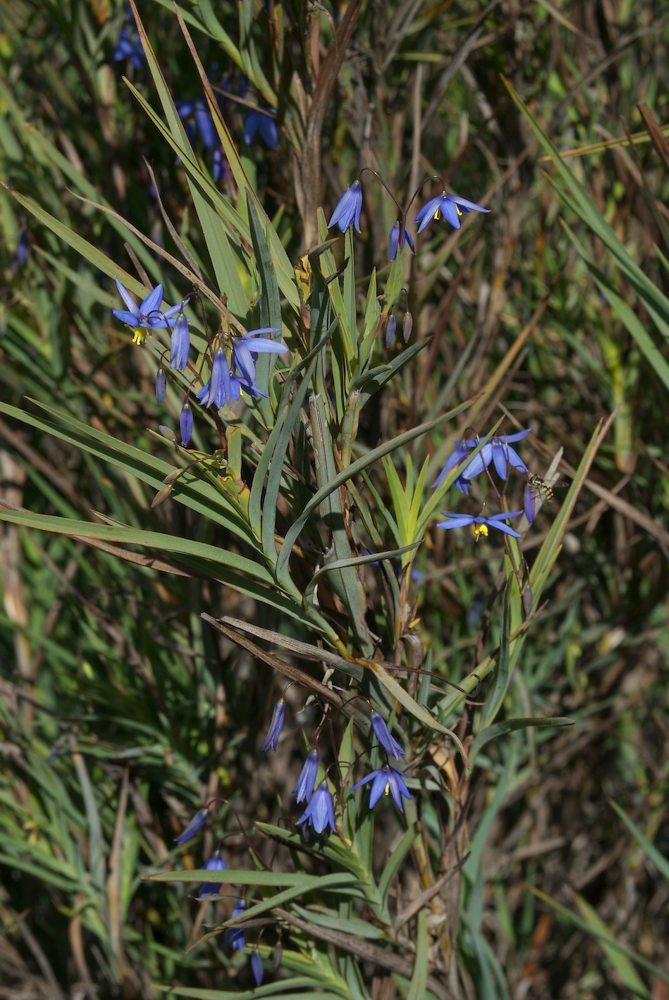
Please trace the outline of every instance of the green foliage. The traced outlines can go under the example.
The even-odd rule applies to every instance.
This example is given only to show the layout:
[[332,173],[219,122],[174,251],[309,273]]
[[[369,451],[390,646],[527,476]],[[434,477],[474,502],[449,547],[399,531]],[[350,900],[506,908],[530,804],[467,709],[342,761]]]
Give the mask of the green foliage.
[[[653,996],[667,981],[661,922],[669,891],[666,857],[667,606],[668,498],[664,453],[669,305],[666,295],[666,106],[647,4],[636,5],[637,37],[631,10],[560,13],[548,5],[526,15],[466,4],[379,8],[362,0],[321,8],[299,3],[134,3],[47,2],[11,4],[10,27],[0,37],[0,153],[3,292],[0,308],[0,555],[3,565],[1,626],[0,903],[7,988],[59,996],[80,988],[105,996],[338,998],[549,995]],[[431,486],[457,440],[473,439],[470,460],[522,426],[532,426],[521,450],[531,472],[559,482],[520,539],[433,529],[443,508],[486,515],[519,509],[526,477],[489,468],[460,496],[462,464]],[[210,377],[214,353],[257,328],[280,330],[287,352],[257,355],[254,375],[266,395],[205,409],[194,397]],[[170,368],[169,330],[155,327],[139,348],[110,311],[119,305],[112,278],[142,299],[160,282],[165,303],[185,302],[193,340],[187,369]],[[491,216],[464,215],[457,233],[438,220],[389,263],[386,236],[399,215],[413,235],[415,212],[441,185],[493,209]],[[319,753],[318,779],[333,796],[337,832],[327,837],[306,836],[293,786],[312,741]],[[412,797],[398,813],[387,793],[374,808],[353,783],[388,763],[402,771]],[[363,166],[363,236],[327,228],[330,211]],[[280,692],[289,716],[277,754],[261,752],[262,734]],[[390,762],[369,726],[370,709],[382,714],[408,753]],[[244,139],[250,111],[277,125],[278,149]],[[210,815],[198,841],[174,842],[203,803]],[[185,400],[196,415],[193,440],[183,445],[176,430]],[[159,407],[151,399],[157,366],[168,370],[168,395]],[[210,116],[212,140],[182,109],[186,100]],[[143,55],[113,59],[121,28]],[[257,948],[266,982],[254,987],[247,961]],[[204,867],[214,849],[222,850],[228,869]],[[230,929],[244,930],[246,947],[230,948]],[[602,131],[625,132],[614,144],[594,141]],[[200,897],[201,883],[219,887],[215,898]],[[401,344],[385,343],[391,317]],[[635,906],[620,909],[633,879]]]

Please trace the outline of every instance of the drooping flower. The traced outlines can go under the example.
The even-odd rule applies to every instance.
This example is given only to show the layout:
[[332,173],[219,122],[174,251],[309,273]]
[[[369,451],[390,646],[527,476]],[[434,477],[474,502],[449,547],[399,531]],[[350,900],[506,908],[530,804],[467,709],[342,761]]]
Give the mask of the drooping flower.
[[259,951],[255,950],[252,955],[250,961],[251,971],[257,987],[261,986],[264,976],[264,967],[262,958]]
[[223,177],[227,175],[230,176],[227,161],[224,156],[222,148],[219,147],[213,150],[212,165],[212,175],[215,182],[217,182]]
[[363,196],[360,182],[356,180],[344,193],[340,198],[333,212],[327,228],[337,225],[343,234],[352,224],[360,235],[360,220]]
[[156,373],[155,382],[155,395],[157,403],[162,403],[166,395],[167,383],[166,374],[161,364]]
[[233,389],[228,361],[224,349],[218,348],[214,355],[210,380],[208,384],[208,391],[205,399],[201,397],[202,390],[197,394],[197,398],[202,400],[205,407],[213,405],[219,408],[227,404],[233,397]]
[[201,808],[193,817],[185,829],[174,841],[181,846],[198,834],[205,824],[209,814],[208,808]]
[[334,833],[336,829],[333,798],[324,780],[314,792],[302,816],[298,820],[296,824],[310,826],[319,836],[329,827]]
[[465,526],[472,526],[472,535],[477,542],[480,536],[487,537],[489,533],[489,528],[493,528],[516,538],[521,538],[520,534],[508,525],[504,523],[504,519],[521,516],[522,510],[513,512],[504,512],[485,517],[481,515],[476,516],[446,512],[442,514],[450,520],[437,523],[437,527],[448,530]]
[[119,33],[113,55],[113,61],[121,61],[129,59],[135,69],[141,69],[144,61],[144,51],[138,35],[136,31],[131,31],[127,26],[123,26]]
[[372,712],[371,717],[371,722],[373,730],[379,742],[389,756],[392,756],[398,759],[405,754],[405,750],[392,735],[386,722],[380,714],[376,712]]
[[28,259],[29,247],[29,236],[28,232],[25,228],[21,228],[19,232],[14,254],[10,267],[13,274],[22,268]]
[[[432,485],[433,489],[438,488],[451,470],[466,459],[472,450],[472,443],[468,440],[459,440],[455,442],[455,449],[446,462],[437,478]],[[468,492],[468,485],[465,483],[465,488],[459,487],[461,492]],[[463,477],[461,475],[456,483],[456,487]]]
[[[243,949],[246,943],[246,937],[244,929],[239,926],[233,926],[226,929],[224,936],[224,944],[235,950]],[[237,917],[244,913],[246,909],[246,903],[243,899],[239,899],[234,904],[231,916],[233,918]]]
[[135,299],[119,280],[115,279],[116,286],[127,309],[112,310],[114,317],[126,325],[135,329],[151,329],[168,327],[170,319],[181,311],[183,307],[183,303],[173,306],[162,312],[159,307],[162,301],[163,293],[163,284],[156,285],[142,302],[138,304]]
[[395,260],[398,252],[406,243],[412,253],[415,253],[414,241],[406,227],[398,219],[392,227],[389,233],[388,241],[389,257],[391,261]]
[[444,219],[456,229],[461,228],[460,217],[472,211],[488,213],[490,210],[459,196],[449,195],[444,191],[439,195],[431,198],[419,211],[415,217],[419,235],[433,220],[439,219],[443,215]]
[[536,502],[537,494],[535,489],[528,482],[524,488],[523,499],[523,510],[526,518],[529,524],[533,524],[536,516]]
[[193,428],[193,415],[190,405],[187,401],[183,406],[179,417],[181,442],[184,447],[188,445],[192,436]]
[[191,144],[199,137],[204,147],[208,150],[218,146],[218,139],[212,116],[208,106],[202,98],[194,100],[186,99],[175,102],[177,112],[184,123],[186,134]]
[[234,339],[232,346],[232,358],[233,366],[240,379],[245,390],[247,386],[257,389],[255,377],[255,358],[261,353],[283,354],[287,349],[286,344],[261,336],[261,334],[281,332],[279,327],[269,327],[251,331]]
[[384,340],[386,348],[389,349],[394,344],[395,339],[397,323],[395,315],[391,314],[388,318],[386,326],[385,336]]
[[272,717],[266,738],[262,748],[266,752],[270,750],[277,751],[279,741],[285,718],[285,714],[286,708],[284,699],[280,698],[275,704]]
[[399,811],[403,812],[402,797],[408,800],[412,797],[400,772],[386,764],[383,768],[373,771],[352,787],[351,792],[371,782],[369,805],[370,809],[374,808],[382,796],[391,795],[395,804]]
[[208,105],[202,98],[194,100],[183,100],[176,102],[175,106],[183,122],[189,142],[193,145],[198,137],[207,151],[212,151],[212,175],[216,182],[225,174],[226,162],[220,143],[212,114]]
[[303,766],[296,786],[294,792],[297,803],[308,802],[312,796],[318,771],[318,755],[315,749],[308,754]]
[[257,134],[261,138],[267,147],[272,150],[278,146],[278,133],[275,118],[276,112],[272,109],[268,111],[257,109],[252,109],[244,116],[244,142],[250,146]]
[[171,338],[171,366],[176,370],[182,370],[187,367],[190,347],[189,325],[185,315],[181,314],[178,318],[172,331]]
[[[228,867],[222,856],[221,852],[217,850],[207,860],[203,866],[203,870],[208,871],[220,871],[227,870]],[[199,896],[200,901],[210,896],[218,896],[220,893],[220,883],[208,882],[202,884]]]

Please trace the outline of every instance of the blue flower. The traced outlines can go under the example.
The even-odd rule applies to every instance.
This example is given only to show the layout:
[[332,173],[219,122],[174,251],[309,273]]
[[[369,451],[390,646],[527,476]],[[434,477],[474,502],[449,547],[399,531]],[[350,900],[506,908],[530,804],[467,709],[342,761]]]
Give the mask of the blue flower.
[[320,836],[328,827],[335,833],[336,829],[333,798],[324,780],[313,794],[303,814],[297,822],[298,825],[307,824]]
[[214,353],[210,382],[197,393],[197,397],[206,408],[213,405],[219,408],[228,404],[234,397],[234,393],[228,361],[224,350],[220,348]]
[[516,538],[521,538],[519,533],[504,523],[504,519],[521,516],[522,510],[513,512],[504,512],[485,517],[481,515],[477,516],[447,512],[443,512],[443,516],[448,517],[448,521],[438,522],[437,527],[447,530],[472,525],[472,534],[477,542],[480,536],[488,537],[488,528],[494,528]]
[[529,524],[533,524],[536,514],[536,490],[528,483],[527,483],[524,490],[523,499],[523,508],[525,516]]
[[223,154],[223,150],[219,147],[213,151],[212,168],[212,175],[215,182],[218,182],[226,173],[227,162]]
[[166,374],[161,365],[157,371],[155,379],[155,395],[157,403],[162,403],[165,397],[167,385]]
[[397,220],[392,227],[389,233],[388,243],[389,253],[389,257],[391,261],[395,260],[399,249],[400,250],[407,244],[412,253],[415,253],[414,241],[406,227],[398,220]]
[[402,796],[408,800],[412,798],[401,773],[387,764],[383,768],[375,770],[353,786],[352,791],[372,781],[370,792],[369,803],[370,810],[374,808],[382,796],[392,795],[393,800],[399,811],[403,812]]
[[[218,850],[204,863],[203,870],[208,871],[220,871],[227,870],[228,866]],[[201,900],[211,896],[218,896],[220,893],[220,883],[202,883],[199,898]]]
[[177,370],[182,370],[187,367],[190,345],[189,324],[185,316],[182,313],[174,326],[171,337],[171,367]]
[[296,785],[294,792],[297,803],[308,802],[312,796],[318,771],[318,755],[316,750],[312,750],[307,756]]
[[481,451],[491,447],[492,461],[499,476],[505,480],[508,474],[508,466],[510,465],[517,471],[523,474],[527,474],[528,468],[515,450],[509,444],[522,440],[531,433],[529,428],[513,434],[495,437]]
[[328,224],[328,229],[337,224],[342,234],[353,224],[357,232],[361,234],[360,221],[363,195],[360,182],[356,180],[339,199]]
[[181,411],[179,420],[180,426],[181,442],[184,447],[188,445],[192,436],[193,428],[193,415],[190,405],[187,401],[183,406]]
[[[451,470],[465,459],[471,452],[472,446],[470,441],[462,440],[455,441],[455,450],[448,458],[439,475],[432,485],[433,489],[441,485],[441,484]],[[467,488],[460,492],[469,492]]]
[[250,961],[251,971],[257,987],[261,986],[264,976],[264,970],[263,961],[259,951],[255,950],[252,955]]
[[201,808],[193,817],[185,829],[175,840],[178,845],[182,845],[197,835],[206,823],[209,813],[207,808]]
[[169,308],[162,313],[159,308],[163,295],[163,284],[156,285],[139,305],[134,298],[117,278],[115,280],[116,286],[126,306],[125,310],[112,310],[114,317],[126,325],[136,329],[151,329],[168,327],[170,319],[181,311],[183,307],[183,303]]
[[251,144],[256,136],[258,134],[268,148],[272,150],[276,148],[278,144],[278,135],[276,123],[274,117],[276,113],[273,109],[269,111],[265,111],[257,109],[253,109],[246,114],[244,120],[244,140],[247,145]]
[[28,258],[29,246],[29,241],[28,232],[25,228],[21,228],[19,233],[15,250],[11,265],[11,269],[12,273],[16,273],[26,262]]
[[[510,435],[501,435],[493,438],[483,446],[477,455],[464,465],[455,485],[463,493],[468,493],[470,481],[480,474],[492,463],[500,477],[506,480],[509,466],[524,474],[528,471],[526,465],[515,450],[510,445],[525,438],[531,431],[526,429]],[[456,447],[433,484],[433,488],[438,487],[451,469],[465,461],[470,452],[476,448],[479,443],[478,439],[457,440]]]
[[198,134],[205,148],[209,150],[219,147],[218,137],[209,107],[203,99],[196,100],[184,100],[176,102],[175,106],[178,113],[184,122],[186,133],[191,144]]
[[[234,926],[226,929],[224,936],[224,944],[231,947],[233,951],[244,948],[246,941],[246,937],[244,929],[239,926]],[[239,917],[246,909],[246,904],[243,899],[239,899],[235,903],[232,911],[231,918]]]
[[387,754],[398,759],[406,753],[403,747],[395,740],[382,716],[376,712],[372,712],[371,717],[371,722],[374,733]]
[[113,56],[113,61],[121,61],[130,59],[132,65],[138,70],[142,68],[144,58],[144,51],[138,35],[136,31],[131,32],[128,27],[124,27],[120,30]]
[[287,349],[285,344],[260,336],[260,334],[281,332],[279,327],[269,327],[251,331],[236,338],[232,345],[232,362],[244,389],[248,386],[257,389],[255,378],[255,358],[261,353],[283,354]]
[[284,699],[280,698],[275,704],[272,717],[267,735],[262,749],[266,752],[270,750],[277,751],[279,741],[285,718],[285,712],[286,708]]
[[440,195],[432,198],[420,209],[416,217],[417,231],[419,235],[434,219],[438,219],[442,216],[456,229],[461,228],[460,217],[472,211],[488,213],[490,210],[458,196],[446,194],[444,190]]

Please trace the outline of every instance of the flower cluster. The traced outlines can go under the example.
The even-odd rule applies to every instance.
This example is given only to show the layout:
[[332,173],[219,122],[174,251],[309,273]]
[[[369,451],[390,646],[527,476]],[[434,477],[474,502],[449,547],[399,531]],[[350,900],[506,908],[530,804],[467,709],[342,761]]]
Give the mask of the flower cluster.
[[113,60],[117,62],[129,60],[132,66],[137,70],[141,70],[143,66],[145,59],[144,51],[135,27],[124,25],[120,29],[113,54]]
[[457,466],[463,466],[455,483],[457,489],[464,494],[468,494],[470,482],[484,471],[492,464],[500,479],[507,480],[509,467],[523,474],[529,473],[527,467],[515,449],[511,445],[527,437],[531,433],[529,428],[513,434],[494,437],[482,447],[478,454],[467,461],[469,454],[481,443],[476,439],[457,440],[455,449],[445,464],[433,485],[434,488],[438,487],[450,471]]
[[[196,835],[202,828],[208,816],[208,809],[200,809],[180,836],[176,839],[176,843],[181,845]],[[243,949],[246,945],[246,933],[244,927],[236,925],[227,929],[224,936],[224,944],[233,951]],[[228,866],[220,850],[217,849],[207,858],[202,867],[203,872],[226,871]],[[221,898],[221,885],[217,882],[203,882],[197,898],[200,902],[213,900]],[[250,959],[251,971],[257,986],[260,986],[264,977],[264,967],[259,953],[256,948]],[[247,905],[245,900],[241,898],[235,901],[231,914],[231,920],[239,917],[246,911]]]
[[[409,801],[412,797],[405,782],[403,774],[387,762],[384,766],[373,771],[352,786],[351,792],[370,783],[369,809],[374,809],[378,802],[384,797],[391,796],[398,811],[403,812],[403,798]],[[405,750],[393,736],[385,720],[379,713],[373,711],[371,717],[372,730],[387,755],[397,760],[405,754]]]
[[[265,397],[267,392],[257,384],[256,361],[260,354],[267,353],[279,355],[287,351],[286,344],[261,335],[280,333],[279,327],[266,327],[235,336],[230,342],[230,356],[226,353],[221,336],[215,339],[216,347],[211,349],[211,366],[209,380],[193,395],[203,406],[220,408],[240,398],[242,391],[252,398]],[[189,365],[190,343],[189,322],[184,312],[189,299],[162,310],[163,284],[157,284],[139,304],[117,278],[116,286],[126,308],[113,310],[113,316],[132,329],[134,343],[141,344],[149,332],[165,329],[170,329],[170,367],[176,371],[184,371]],[[193,415],[189,400],[190,388],[180,413],[180,429],[182,444],[187,446],[193,433]],[[164,400],[167,388],[167,375],[161,362],[156,374],[155,387],[156,400],[160,403]]]
[[[457,468],[459,473],[455,481],[456,488],[463,494],[468,494],[472,480],[492,468],[503,482],[507,480],[510,468],[524,475],[529,475],[526,464],[512,445],[526,438],[530,433],[529,428],[513,434],[496,436],[484,444],[474,456],[469,456],[481,443],[476,439],[459,439],[432,487],[438,488],[450,472]],[[519,517],[524,511],[509,511],[486,516],[444,512],[445,520],[438,523],[437,527],[447,530],[467,526],[471,526],[473,536],[476,541],[481,537],[488,537],[491,528],[516,538],[522,537],[517,531],[504,522],[509,519]],[[531,524],[534,517],[534,509],[529,510],[526,488],[525,495],[525,512]]]
[[212,152],[212,176],[216,183],[226,174],[226,163],[210,109],[204,100],[200,98],[195,100],[183,100],[176,102],[176,108],[179,115],[182,119],[189,142],[193,145],[198,136],[206,151]]
[[[490,210],[460,196],[447,194],[444,189],[440,194],[428,200],[418,211],[415,218],[418,234],[422,233],[432,221],[443,218],[455,229],[460,229],[462,216],[471,212],[488,213]],[[328,222],[328,229],[337,226],[342,234],[352,226],[361,234],[361,215],[363,204],[363,191],[359,177],[341,196]],[[374,171],[370,171],[380,182],[396,203],[398,215],[389,232],[388,241],[388,253],[391,261],[395,260],[399,251],[406,245],[411,252],[415,253],[414,239],[406,227],[407,210],[402,208],[380,178]],[[416,196],[416,192],[409,203],[409,207]]]

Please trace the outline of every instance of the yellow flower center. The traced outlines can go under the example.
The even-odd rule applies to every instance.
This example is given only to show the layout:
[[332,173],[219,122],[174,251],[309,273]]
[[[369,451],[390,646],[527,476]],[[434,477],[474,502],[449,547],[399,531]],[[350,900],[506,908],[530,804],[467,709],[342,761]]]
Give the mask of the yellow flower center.
[[472,534],[476,543],[481,536],[488,537],[489,533],[488,526],[484,523],[482,524],[476,524],[472,525]]
[[136,328],[133,332],[133,336],[132,343],[135,345],[142,345],[146,337],[146,331],[141,328]]
[[390,794],[390,782],[388,781],[387,780],[384,791],[384,795],[387,796]]

